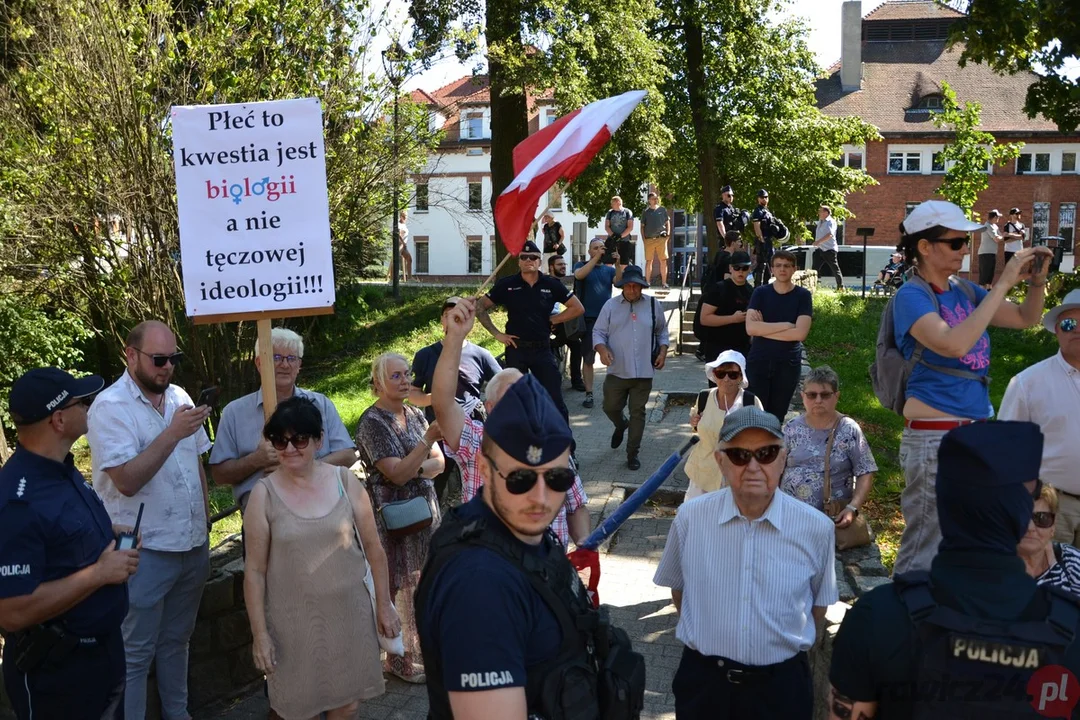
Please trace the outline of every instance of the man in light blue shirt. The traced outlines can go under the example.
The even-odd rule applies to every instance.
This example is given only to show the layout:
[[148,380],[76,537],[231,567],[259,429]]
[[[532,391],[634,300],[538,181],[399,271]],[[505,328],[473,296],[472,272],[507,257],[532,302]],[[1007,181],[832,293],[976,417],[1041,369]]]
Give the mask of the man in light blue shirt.
[[814,247],[821,251],[825,265],[831,272],[836,282],[838,292],[843,289],[843,278],[838,265],[837,252],[838,244],[836,238],[837,224],[831,213],[831,207],[822,204],[819,209],[819,221],[816,226]]
[[[641,466],[638,456],[645,425],[645,409],[652,387],[654,372],[664,367],[669,340],[666,318],[657,300],[651,296],[645,296],[642,291],[649,286],[640,268],[629,264],[614,286],[622,289],[622,294],[611,299],[604,305],[594,327],[592,341],[601,361],[608,369],[603,391],[603,410],[616,427],[611,442],[612,449],[620,447],[628,427],[627,467],[637,471]],[[629,403],[629,419],[622,413]]]

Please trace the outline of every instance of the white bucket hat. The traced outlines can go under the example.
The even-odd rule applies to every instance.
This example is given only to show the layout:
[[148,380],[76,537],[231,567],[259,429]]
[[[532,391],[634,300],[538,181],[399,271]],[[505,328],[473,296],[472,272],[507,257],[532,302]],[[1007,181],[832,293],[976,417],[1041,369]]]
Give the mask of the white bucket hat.
[[1062,303],[1046,313],[1043,319],[1043,327],[1053,334],[1056,328],[1059,316],[1066,311],[1074,309],[1080,309],[1080,289],[1074,289],[1067,294]]
[[706,364],[705,369],[705,375],[707,380],[719,385],[719,382],[715,375],[715,370],[724,364],[732,363],[738,365],[742,374],[741,387],[745,389],[748,385],[748,380],[746,374],[746,358],[740,353],[733,350],[728,350],[723,352],[713,361]]

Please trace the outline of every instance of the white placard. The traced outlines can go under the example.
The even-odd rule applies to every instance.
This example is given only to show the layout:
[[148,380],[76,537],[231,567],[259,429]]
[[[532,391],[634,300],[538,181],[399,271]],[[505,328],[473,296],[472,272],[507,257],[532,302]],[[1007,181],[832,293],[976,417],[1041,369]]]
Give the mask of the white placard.
[[332,305],[335,299],[321,107],[317,98],[298,99],[228,105],[174,106],[171,112],[178,205],[182,272],[187,314],[193,316],[321,308]]

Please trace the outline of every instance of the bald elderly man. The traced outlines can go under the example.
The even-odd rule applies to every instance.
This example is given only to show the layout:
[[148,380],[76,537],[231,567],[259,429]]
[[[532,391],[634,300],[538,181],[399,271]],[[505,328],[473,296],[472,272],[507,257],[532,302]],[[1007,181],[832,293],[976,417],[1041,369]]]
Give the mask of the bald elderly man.
[[188,393],[170,382],[182,357],[174,333],[163,323],[148,320],[136,326],[128,336],[125,349],[126,370],[116,382],[97,396],[88,417],[88,440],[92,454],[93,484],[115,525],[134,525],[140,506],[145,507],[141,519],[142,546],[139,567],[128,583],[130,608],[122,626],[126,663],[125,720],[142,720],[146,715],[148,670],[154,657],[163,718],[189,718],[187,681],[188,645],[209,568],[209,514],[207,484],[200,456],[212,447],[202,425],[211,411],[207,406],[195,407]]

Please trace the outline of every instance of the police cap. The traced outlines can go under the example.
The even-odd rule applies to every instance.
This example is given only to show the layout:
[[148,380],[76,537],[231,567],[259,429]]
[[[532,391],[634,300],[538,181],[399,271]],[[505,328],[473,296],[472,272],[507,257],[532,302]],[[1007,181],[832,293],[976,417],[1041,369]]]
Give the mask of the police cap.
[[514,460],[528,465],[537,466],[551,462],[570,448],[573,439],[569,426],[556,407],[549,394],[533,375],[527,374],[509,387],[490,413],[485,423],[485,435]]
[[530,241],[526,241],[523,246],[521,253],[528,253],[541,254],[541,250],[534,242]]
[[48,417],[52,412],[71,404],[72,400],[93,395],[102,390],[105,384],[104,380],[97,374],[78,379],[63,370],[53,367],[46,367],[30,370],[15,381],[9,394],[9,408],[18,425],[26,425],[38,422]]

